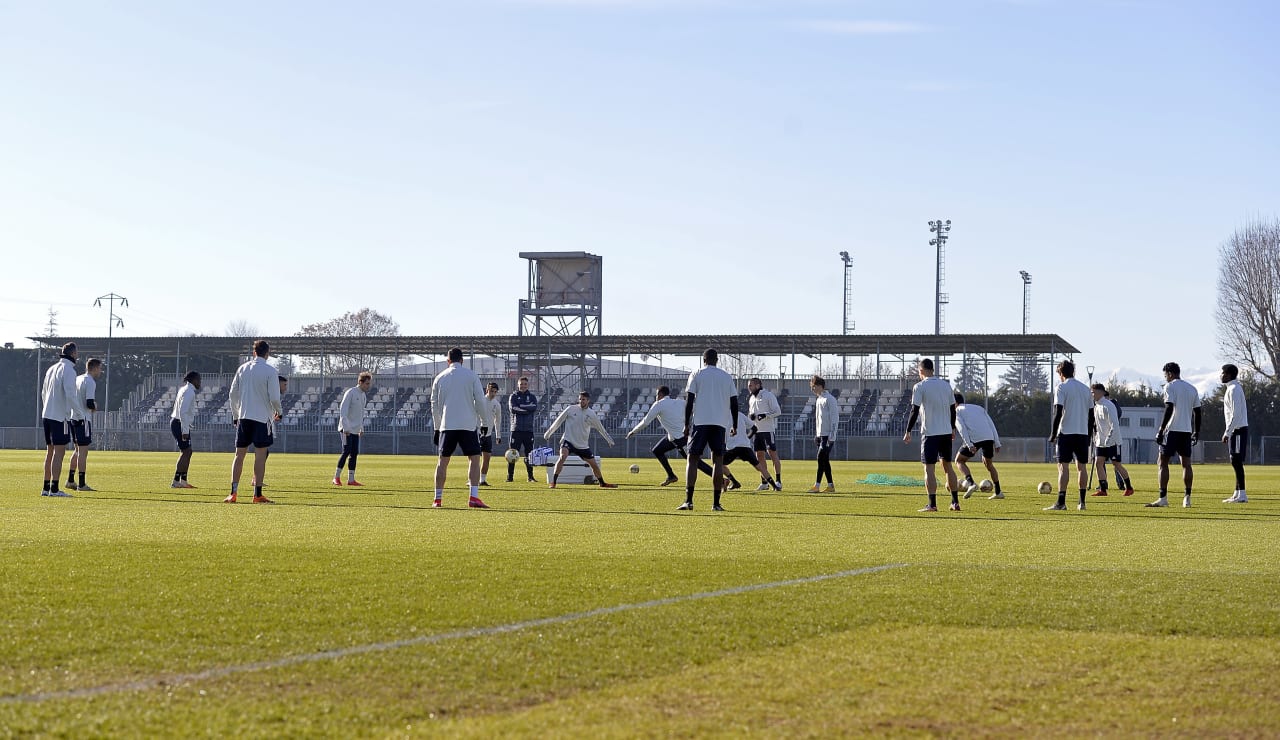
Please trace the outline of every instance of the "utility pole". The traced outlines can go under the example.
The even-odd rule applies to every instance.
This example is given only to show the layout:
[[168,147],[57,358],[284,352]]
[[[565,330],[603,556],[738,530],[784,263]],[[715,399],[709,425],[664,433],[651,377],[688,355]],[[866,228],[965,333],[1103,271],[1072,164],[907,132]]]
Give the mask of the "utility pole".
[[[95,299],[94,307],[101,307],[103,300],[107,301],[109,310],[108,336],[105,366],[104,370],[105,378],[103,430],[108,435],[110,430],[109,417],[110,380],[111,370],[111,340],[114,328],[119,327],[123,328],[124,324],[122,319],[114,314],[114,307],[117,300],[123,308],[128,306],[128,299],[113,292]],[[107,447],[108,442],[103,445]]]

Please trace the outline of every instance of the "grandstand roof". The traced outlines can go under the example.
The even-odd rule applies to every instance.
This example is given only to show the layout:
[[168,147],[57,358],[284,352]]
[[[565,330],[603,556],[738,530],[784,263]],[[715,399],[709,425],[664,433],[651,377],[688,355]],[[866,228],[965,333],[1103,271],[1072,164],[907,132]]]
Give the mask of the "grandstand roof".
[[[450,347],[461,347],[467,354],[497,356],[537,356],[583,354],[618,356],[631,354],[697,356],[710,346],[725,354],[742,354],[762,356],[882,355],[906,357],[944,355],[1072,355],[1081,351],[1057,334],[1012,334],[764,335],[691,334],[687,335],[522,336],[508,335],[453,335],[365,337],[325,337],[303,336],[261,337],[270,343],[274,355],[366,354],[373,355],[443,356]],[[128,354],[175,354],[248,355],[251,338],[205,336],[171,337],[111,337],[112,352]],[[77,343],[81,356],[106,354],[108,337],[28,337],[45,348],[59,348],[69,340]]]

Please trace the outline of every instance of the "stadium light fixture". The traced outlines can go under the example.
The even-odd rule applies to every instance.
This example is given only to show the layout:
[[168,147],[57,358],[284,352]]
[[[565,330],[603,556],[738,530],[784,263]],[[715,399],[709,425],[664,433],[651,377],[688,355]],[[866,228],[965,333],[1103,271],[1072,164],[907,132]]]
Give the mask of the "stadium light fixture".
[[1023,288],[1023,312],[1022,333],[1027,335],[1029,324],[1029,287],[1032,281],[1032,277],[1027,271],[1023,270],[1018,272],[1022,278]]

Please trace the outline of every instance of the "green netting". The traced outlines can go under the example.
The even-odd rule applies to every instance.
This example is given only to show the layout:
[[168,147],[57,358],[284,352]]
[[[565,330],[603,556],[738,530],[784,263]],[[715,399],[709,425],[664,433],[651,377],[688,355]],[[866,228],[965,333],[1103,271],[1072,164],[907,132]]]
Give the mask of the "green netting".
[[855,481],[860,484],[891,486],[912,487],[920,487],[925,485],[925,481],[907,476],[878,474],[868,474],[863,480]]

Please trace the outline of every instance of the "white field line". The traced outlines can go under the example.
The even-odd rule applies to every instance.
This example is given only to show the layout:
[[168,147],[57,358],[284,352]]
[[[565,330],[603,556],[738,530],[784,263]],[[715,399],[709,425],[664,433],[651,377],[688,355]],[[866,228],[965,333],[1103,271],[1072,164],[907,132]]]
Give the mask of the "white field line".
[[494,635],[626,612],[785,587],[869,574],[905,567],[907,563],[893,563],[794,579],[751,585],[619,605],[495,626],[471,628],[398,640],[346,647],[278,658],[273,660],[211,668],[193,673],[174,674],[100,686],[30,694],[0,696],[0,703],[31,703],[65,699],[88,698],[107,694],[147,690],[167,686],[177,686],[239,674],[274,669],[371,653],[382,652],[467,638]]

